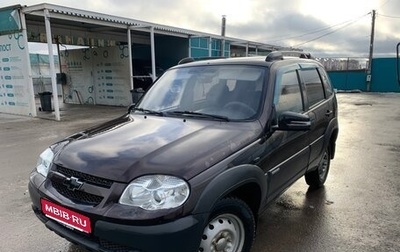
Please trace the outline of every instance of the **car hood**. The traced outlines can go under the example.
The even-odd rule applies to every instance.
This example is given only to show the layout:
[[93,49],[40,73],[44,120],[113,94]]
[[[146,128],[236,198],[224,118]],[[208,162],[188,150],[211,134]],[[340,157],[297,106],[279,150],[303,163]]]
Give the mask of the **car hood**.
[[63,167],[100,177],[126,183],[137,177],[147,174],[165,174],[179,176],[187,180],[252,142],[261,134],[261,126],[257,121],[245,123],[201,120],[128,114],[119,118],[70,137],[62,147],[56,153],[54,163]]

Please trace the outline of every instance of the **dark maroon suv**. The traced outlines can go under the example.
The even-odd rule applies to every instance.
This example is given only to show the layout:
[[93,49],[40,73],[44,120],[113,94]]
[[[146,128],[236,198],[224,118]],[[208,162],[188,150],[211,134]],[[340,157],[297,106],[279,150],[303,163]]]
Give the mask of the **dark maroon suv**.
[[199,60],[187,59],[164,73],[154,84],[136,105],[131,106],[127,114],[104,124],[82,131],[52,145],[41,154],[36,167],[30,177],[29,189],[33,210],[39,219],[51,230],[70,241],[94,251],[167,251],[175,252],[202,251],[221,251],[238,252],[250,250],[255,236],[257,216],[288,187],[304,175],[307,183],[314,188],[322,187],[328,175],[330,162],[335,152],[335,143],[338,133],[337,102],[326,72],[320,64],[301,52],[298,57],[285,58],[281,52],[276,52],[264,57]]

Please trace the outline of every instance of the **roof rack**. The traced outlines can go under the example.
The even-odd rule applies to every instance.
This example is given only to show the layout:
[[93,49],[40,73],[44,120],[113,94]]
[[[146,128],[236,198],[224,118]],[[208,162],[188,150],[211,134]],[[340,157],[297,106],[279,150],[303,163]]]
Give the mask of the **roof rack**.
[[191,57],[187,57],[182,59],[178,62],[178,65],[183,64],[190,63],[190,62],[206,60],[219,59],[224,59],[227,57],[221,57],[215,56],[217,57],[199,57],[195,58]]
[[313,58],[310,53],[303,52],[299,51],[275,51],[268,54],[265,60],[268,62],[279,60],[283,60],[285,56],[286,57],[295,57],[307,59],[311,59]]

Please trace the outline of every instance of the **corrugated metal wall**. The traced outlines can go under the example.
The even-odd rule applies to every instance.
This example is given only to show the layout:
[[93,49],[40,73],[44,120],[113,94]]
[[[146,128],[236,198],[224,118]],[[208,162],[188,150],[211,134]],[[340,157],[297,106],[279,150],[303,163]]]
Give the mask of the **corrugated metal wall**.
[[377,58],[372,60],[372,71],[371,92],[400,92],[400,87],[397,81],[396,70],[396,58]]
[[[396,70],[396,58],[375,58],[372,62],[372,72],[371,87],[370,92],[400,92],[400,87],[397,81]],[[349,71],[329,71],[328,74],[335,89],[348,91],[351,90],[356,90],[367,91],[366,80],[367,75],[365,70],[351,70]]]

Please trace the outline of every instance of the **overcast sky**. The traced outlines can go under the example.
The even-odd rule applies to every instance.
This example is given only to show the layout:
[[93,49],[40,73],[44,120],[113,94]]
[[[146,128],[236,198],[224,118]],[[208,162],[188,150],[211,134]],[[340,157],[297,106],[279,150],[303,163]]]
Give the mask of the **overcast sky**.
[[[309,51],[316,56],[343,56],[368,57],[372,17],[371,13],[374,8],[377,12],[376,21],[374,53],[375,57],[394,55],[396,46],[400,39],[400,0],[394,0],[205,0],[199,1],[193,0],[55,0],[48,0],[49,3],[151,22],[216,34],[221,34],[221,17],[225,14],[227,19],[226,36],[283,46],[291,46]],[[44,1],[27,0],[21,0],[17,3],[24,5],[33,5]],[[3,7],[16,4],[15,0],[2,0],[0,6]]]

